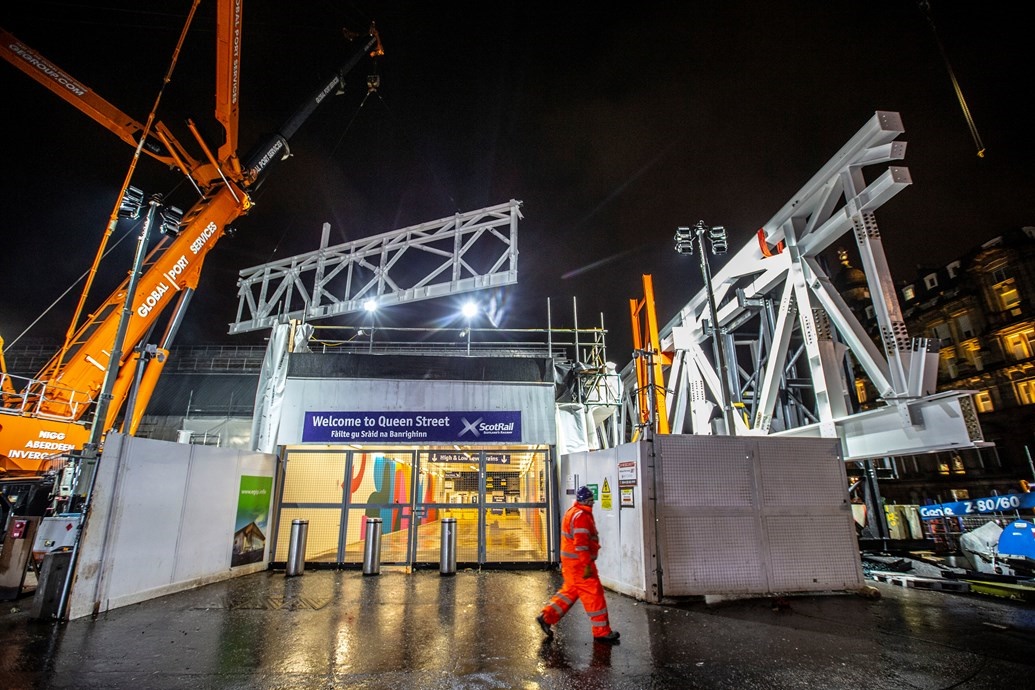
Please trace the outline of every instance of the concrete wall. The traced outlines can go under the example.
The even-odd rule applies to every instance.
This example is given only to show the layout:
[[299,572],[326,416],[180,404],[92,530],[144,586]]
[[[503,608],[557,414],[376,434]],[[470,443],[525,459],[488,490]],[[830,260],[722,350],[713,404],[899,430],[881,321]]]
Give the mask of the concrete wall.
[[[108,435],[99,463],[89,513],[80,542],[74,579],[68,602],[68,617],[72,619],[264,569],[269,561],[269,537],[261,561],[231,567],[242,476],[274,477],[275,456],[254,452],[128,437],[113,433]],[[267,521],[273,491],[266,502]]]
[[[603,546],[598,564],[604,586],[654,603],[666,597],[706,595],[751,595],[860,589],[864,584],[844,465],[838,439],[662,435],[652,444],[641,442],[607,450],[573,454],[561,458],[562,508],[571,502],[573,489],[580,484],[596,485],[601,492],[594,510]],[[636,484],[627,497],[632,506],[621,508],[620,463],[632,463],[625,477],[635,476]],[[611,508],[606,508],[605,482],[611,493]]]

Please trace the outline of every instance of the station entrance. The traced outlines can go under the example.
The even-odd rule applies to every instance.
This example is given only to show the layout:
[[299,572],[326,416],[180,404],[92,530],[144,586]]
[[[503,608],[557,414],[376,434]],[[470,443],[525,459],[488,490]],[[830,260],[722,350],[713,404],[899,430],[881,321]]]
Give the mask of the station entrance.
[[383,446],[337,447],[287,447],[281,463],[276,537],[272,562],[286,563],[292,520],[302,519],[309,521],[305,558],[306,566],[343,568],[362,565],[369,517],[382,519],[380,564],[416,567],[439,566],[442,518],[456,519],[456,559],[458,567],[535,565],[549,563],[552,551],[549,491],[553,460],[548,446],[450,447]]

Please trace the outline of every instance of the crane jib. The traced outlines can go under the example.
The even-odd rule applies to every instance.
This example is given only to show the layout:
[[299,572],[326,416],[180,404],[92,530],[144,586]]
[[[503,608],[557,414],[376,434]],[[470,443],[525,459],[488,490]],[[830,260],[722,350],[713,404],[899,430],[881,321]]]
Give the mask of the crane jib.
[[282,151],[281,160],[288,154],[288,141],[328,95],[336,91],[343,82],[345,77],[377,42],[376,36],[371,35],[365,45],[350,58],[333,77],[329,79],[306,101],[302,105],[271,139],[250,158],[247,164],[247,178],[252,186],[257,185],[261,176]]

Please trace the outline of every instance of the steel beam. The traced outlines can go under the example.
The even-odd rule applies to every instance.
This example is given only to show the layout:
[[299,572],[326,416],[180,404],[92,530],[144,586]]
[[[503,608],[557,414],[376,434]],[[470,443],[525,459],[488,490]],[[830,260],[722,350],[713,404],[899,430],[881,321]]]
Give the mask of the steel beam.
[[435,298],[517,283],[518,223],[522,201],[513,201],[329,247],[241,270],[238,281],[239,302],[236,321],[230,325],[230,334],[260,330],[293,320],[307,322],[362,311],[367,299],[375,299],[379,307]]

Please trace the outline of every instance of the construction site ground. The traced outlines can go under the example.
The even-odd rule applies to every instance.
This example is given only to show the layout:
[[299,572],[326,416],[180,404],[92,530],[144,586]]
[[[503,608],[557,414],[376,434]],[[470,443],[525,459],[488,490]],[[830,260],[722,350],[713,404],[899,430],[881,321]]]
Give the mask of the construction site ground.
[[1035,670],[1035,607],[1004,597],[904,586],[889,581],[868,580],[880,597],[841,592],[779,597],[670,601],[656,606],[608,591],[611,625],[622,634],[618,646],[593,643],[587,618],[578,605],[559,625],[554,639],[546,641],[534,618],[561,581],[554,570],[496,571],[461,570],[454,575],[440,575],[437,570],[408,572],[387,569],[374,576],[351,570],[308,570],[300,576],[286,577],[283,571],[265,571],[65,623],[30,619],[31,597],[5,603],[0,618],[0,676],[3,688],[250,688],[466,689],[511,688],[742,689],[746,688],[993,689],[1030,687]]

